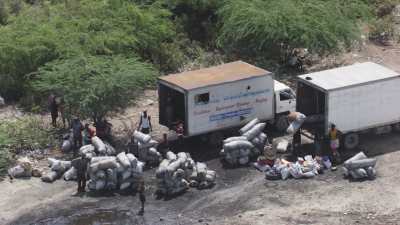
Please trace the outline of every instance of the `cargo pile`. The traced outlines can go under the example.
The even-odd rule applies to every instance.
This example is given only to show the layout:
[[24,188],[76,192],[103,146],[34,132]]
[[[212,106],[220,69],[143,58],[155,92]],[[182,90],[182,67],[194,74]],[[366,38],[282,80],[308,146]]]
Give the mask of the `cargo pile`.
[[225,161],[231,165],[247,165],[251,159],[256,157],[260,155],[263,151],[264,147],[268,142],[267,135],[263,131],[266,125],[265,123],[261,123],[257,118],[251,121],[239,130],[241,136],[226,138],[223,143],[223,148],[220,153],[224,157]]
[[8,169],[8,173],[12,178],[31,177],[33,169],[32,168],[32,162],[26,157],[22,157],[24,158],[19,158],[17,161],[16,166],[13,167]]
[[162,159],[162,155],[157,151],[157,147],[158,143],[155,139],[154,141],[151,136],[140,132],[139,131],[135,131],[133,135],[135,144],[137,147],[137,151],[135,154],[139,159],[140,160],[148,164],[156,164],[158,165]]
[[135,188],[139,181],[142,177],[143,173],[144,163],[140,161],[131,153],[125,154],[125,152],[121,152],[116,156],[105,156],[93,157],[90,162],[89,173],[89,177],[90,179],[88,185],[89,189],[98,191],[101,190],[117,190],[115,189],[124,190],[130,188]]
[[376,176],[376,172],[375,167],[376,163],[376,159],[372,158],[368,158],[363,152],[359,152],[359,153],[344,162],[343,171],[344,176],[347,177],[355,179],[365,179],[363,178],[374,179]]
[[62,177],[65,172],[70,170],[71,168],[71,161],[67,161],[59,160],[52,158],[48,158],[48,163],[51,170],[42,176],[41,178],[43,182],[49,182],[49,183],[53,182],[58,179]]
[[172,195],[180,193],[186,190],[190,187],[196,187],[200,189],[208,188],[212,187],[215,183],[216,177],[216,172],[208,169],[206,164],[199,162],[195,163],[191,157],[189,153],[181,152],[177,154],[170,151],[166,153],[166,158],[160,164],[156,172],[157,183],[158,193],[165,195]]
[[312,155],[308,155],[303,158],[299,157],[296,162],[290,162],[284,159],[277,159],[272,167],[268,166],[265,170],[266,175],[266,179],[270,180],[274,180],[281,179],[285,180],[292,177],[296,179],[303,178],[310,178],[315,176],[319,174],[324,168],[322,160],[320,157],[312,158]]
[[88,145],[85,145],[80,148],[79,153],[80,155],[84,155],[87,157],[85,158],[91,159],[92,157],[101,156],[114,156],[116,155],[116,151],[109,143],[105,142],[104,142],[99,138],[96,136],[91,139],[92,140],[92,144]]
[[305,121],[306,120],[306,116],[304,114],[297,112],[291,112],[288,116],[288,120],[291,122],[289,126],[286,131],[289,134],[295,134],[300,128]]

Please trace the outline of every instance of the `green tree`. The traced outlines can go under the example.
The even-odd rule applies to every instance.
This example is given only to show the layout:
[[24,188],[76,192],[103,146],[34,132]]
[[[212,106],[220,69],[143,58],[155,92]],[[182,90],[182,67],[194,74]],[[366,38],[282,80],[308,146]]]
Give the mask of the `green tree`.
[[170,20],[170,12],[156,5],[140,7],[131,2],[115,0],[102,1],[86,0],[69,0],[65,2],[63,1],[51,3],[45,1],[39,6],[28,6],[22,10],[18,16],[14,17],[7,26],[0,27],[0,95],[10,98],[17,99],[25,94],[26,89],[29,85],[30,78],[45,64],[54,60],[72,58],[79,55],[92,56],[106,56],[122,55],[126,57],[138,57],[143,61],[151,62],[159,69],[163,71],[174,71],[181,66],[186,58],[181,55],[182,50],[190,47],[176,41],[177,33],[174,23]]
[[276,56],[280,48],[294,48],[303,47],[319,53],[330,52],[337,50],[342,45],[349,46],[355,40],[359,39],[360,35],[359,25],[361,21],[368,19],[370,14],[370,7],[361,0],[348,1],[342,0],[288,0],[284,1],[270,0],[233,0],[224,2],[223,6],[219,9],[218,14],[220,17],[220,30],[218,38],[218,45],[229,52],[239,53],[249,55],[260,55],[272,56],[267,53],[271,53]]
[[38,76],[33,84],[35,90],[44,94],[53,92],[64,96],[67,115],[79,115],[83,118],[90,118],[97,121],[103,118],[109,113],[117,111],[126,107],[134,99],[138,92],[154,84],[157,74],[154,68],[147,63],[143,63],[135,59],[129,59],[119,56],[110,57],[110,56],[91,56],[87,57],[76,57],[72,59],[60,60],[50,63],[40,69]]
[[5,0],[0,0],[0,26],[6,24],[8,19],[8,14],[5,2]]

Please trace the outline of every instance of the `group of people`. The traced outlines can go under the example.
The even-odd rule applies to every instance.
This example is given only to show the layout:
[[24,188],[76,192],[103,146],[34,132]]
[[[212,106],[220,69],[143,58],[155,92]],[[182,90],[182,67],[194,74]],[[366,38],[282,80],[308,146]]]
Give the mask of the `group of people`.
[[[88,169],[90,161],[83,153],[79,158],[78,156],[78,152],[81,146],[91,144],[91,141],[94,136],[98,136],[99,138],[111,141],[111,124],[105,119],[99,120],[92,124],[86,123],[83,125],[79,117],[75,116],[69,121],[69,126],[72,130],[73,142],[73,157],[77,159],[72,160],[72,166],[77,170],[77,185],[78,183],[77,194],[85,192]],[[48,107],[51,117],[51,123],[53,127],[57,127],[57,120],[60,114],[64,128],[66,127],[66,120],[64,112],[64,99],[51,93],[48,99]],[[151,118],[145,109],[140,115],[139,125],[138,125],[137,129],[146,134],[150,134],[152,130]],[[141,179],[138,186],[137,190],[141,204],[141,208],[138,215],[143,215],[144,211],[144,205],[146,200],[145,195],[145,188],[144,179]],[[165,141],[159,146],[164,148],[168,146],[165,133],[164,139]]]
[[[314,151],[315,155],[319,155],[320,156],[325,154],[329,155],[334,166],[332,168],[333,170],[337,169],[335,165],[337,165],[341,163],[341,157],[339,151],[340,143],[339,139],[340,137],[340,133],[337,129],[335,124],[331,124],[328,134],[329,146],[329,152],[323,152],[323,147],[326,140],[324,136],[321,131],[316,131],[314,135]],[[295,135],[294,138],[294,145],[298,146],[299,140],[295,141],[295,139],[299,138],[299,135]]]

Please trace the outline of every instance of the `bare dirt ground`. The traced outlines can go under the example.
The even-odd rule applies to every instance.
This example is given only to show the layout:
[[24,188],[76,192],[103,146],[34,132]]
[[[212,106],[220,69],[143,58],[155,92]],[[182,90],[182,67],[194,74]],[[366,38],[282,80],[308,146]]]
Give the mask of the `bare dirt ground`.
[[[233,169],[223,168],[217,156],[217,151],[196,140],[191,140],[179,149],[192,152],[195,160],[207,161],[209,167],[217,171],[218,177],[216,186],[208,190],[200,190],[191,189],[182,195],[169,199],[157,199],[153,194],[155,190],[154,169],[146,171],[147,191],[146,211],[144,216],[137,216],[139,201],[137,197],[127,193],[90,193],[80,196],[75,196],[76,183],[59,180],[52,184],[43,183],[39,179],[15,180],[11,183],[9,179],[0,182],[0,224],[146,224],[150,225],[185,224],[237,224],[241,225],[274,224],[400,224],[400,173],[398,172],[400,157],[400,133],[378,136],[364,136],[363,141],[363,148],[368,156],[375,156],[378,160],[378,177],[372,181],[354,182],[343,179],[340,171],[329,171],[312,179],[277,181],[267,181],[262,173],[248,167]],[[159,138],[166,129],[158,125],[158,115],[156,91],[148,90],[139,99],[137,105],[129,108],[124,112],[112,118],[113,132],[119,135],[130,132],[136,127],[140,111],[146,107],[153,119],[154,135]],[[362,51],[345,54],[339,61],[345,65],[358,61],[374,61],[400,71],[400,49],[396,47],[382,47],[368,44]],[[16,114],[0,112],[0,118],[12,118]],[[347,152],[349,156],[357,152]]]

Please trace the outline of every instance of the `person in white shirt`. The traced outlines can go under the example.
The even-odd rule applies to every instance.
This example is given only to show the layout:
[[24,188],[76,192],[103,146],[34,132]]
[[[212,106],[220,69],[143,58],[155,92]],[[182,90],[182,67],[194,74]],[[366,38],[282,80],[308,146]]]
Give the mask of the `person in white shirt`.
[[142,133],[149,134],[152,130],[151,117],[147,114],[147,110],[144,110],[140,115],[140,120],[138,128],[138,130],[142,132]]

